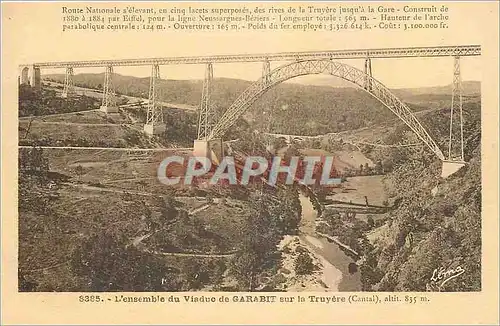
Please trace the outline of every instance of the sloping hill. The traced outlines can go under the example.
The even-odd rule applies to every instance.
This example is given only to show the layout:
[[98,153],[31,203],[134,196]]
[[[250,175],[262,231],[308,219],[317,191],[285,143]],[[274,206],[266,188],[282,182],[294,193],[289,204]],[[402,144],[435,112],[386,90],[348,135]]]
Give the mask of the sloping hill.
[[[385,223],[368,232],[367,237],[370,243],[364,247],[366,260],[361,267],[365,289],[384,291],[481,291],[481,110],[480,103],[469,103],[465,108],[464,138],[465,142],[464,147],[466,166],[453,175],[444,180],[440,179],[441,162],[437,160],[426,149],[396,148],[373,149],[368,155],[374,159],[383,159],[391,161],[394,165],[394,170],[386,176],[390,196],[395,204]],[[435,111],[422,118],[430,133],[442,149],[446,146],[449,112]],[[451,282],[443,283],[444,278],[438,281],[431,279],[435,270],[454,270],[459,267],[466,271]],[[415,140],[413,134],[396,129],[387,138],[410,143]]]
[[[254,128],[280,133],[312,135],[356,129],[380,123],[395,116],[370,95],[360,89],[347,87],[312,86],[293,83],[283,83],[270,90],[254,103],[252,107],[245,115],[245,119],[254,125]],[[160,80],[159,85],[160,101],[198,106],[201,97],[202,80]],[[448,106],[449,96],[445,94],[449,86],[419,90],[396,90],[397,94],[407,98],[407,102],[414,111],[444,106]],[[252,82],[243,80],[223,78],[218,78],[214,80],[213,92],[211,98],[220,115]],[[125,94],[147,98],[149,89],[149,78],[141,78],[114,74],[113,83],[118,93]],[[105,74],[79,74],[74,77],[75,84],[79,86],[101,89]],[[45,75],[46,79],[63,82],[65,75]],[[436,97],[434,104],[428,104],[429,95],[421,95],[426,92],[434,92]],[[477,83],[472,81],[470,89],[477,89]]]
[[[444,86],[425,87],[419,88],[406,88],[394,89],[393,91],[395,94],[404,98],[413,95],[431,94],[436,95],[447,95],[449,96],[452,92],[452,84]],[[463,94],[467,96],[478,95],[481,93],[481,83],[478,81],[463,81],[462,86]]]

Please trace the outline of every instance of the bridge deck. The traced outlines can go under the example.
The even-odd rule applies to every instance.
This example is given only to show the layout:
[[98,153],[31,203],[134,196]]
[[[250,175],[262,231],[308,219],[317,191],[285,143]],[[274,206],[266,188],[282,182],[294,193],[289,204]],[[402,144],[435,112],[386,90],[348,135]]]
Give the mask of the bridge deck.
[[274,61],[289,61],[313,59],[338,59],[377,58],[430,57],[457,56],[476,56],[481,54],[481,45],[462,45],[458,46],[413,47],[368,49],[339,50],[296,52],[289,52],[253,54],[219,55],[175,57],[131,59],[94,60],[82,61],[46,62],[42,62],[19,66],[22,67],[33,65],[42,68],[87,67],[122,66],[140,66],[156,64],[163,65],[194,64],[219,63],[251,62]]

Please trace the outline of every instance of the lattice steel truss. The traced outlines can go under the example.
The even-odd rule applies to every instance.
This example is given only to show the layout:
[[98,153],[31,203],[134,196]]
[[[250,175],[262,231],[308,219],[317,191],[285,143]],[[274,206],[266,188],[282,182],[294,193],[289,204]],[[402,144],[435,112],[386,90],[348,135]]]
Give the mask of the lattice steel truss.
[[160,70],[158,64],[153,64],[151,74],[150,80],[149,97],[147,109],[147,115],[146,124],[152,125],[154,124],[163,123],[163,114],[158,100],[159,96],[158,87],[158,80],[160,80]]
[[336,50],[297,52],[266,53],[260,54],[245,54],[223,55],[152,58],[127,59],[109,60],[100,60],[52,62],[33,63],[41,68],[87,67],[120,66],[142,66],[154,64],[164,65],[175,64],[197,64],[220,63],[247,62],[261,62],[265,60],[274,61],[285,61],[319,59],[348,59],[365,58],[368,56],[371,58],[391,58],[414,57],[469,56],[481,55],[481,45],[453,45],[451,46],[419,47],[387,48]]
[[448,151],[448,160],[453,161],[457,161],[464,162],[463,124],[462,99],[462,92],[463,94],[460,67],[460,57],[454,57],[453,81],[450,120]]
[[105,77],[105,79],[103,89],[103,97],[102,106],[109,107],[107,108],[116,107],[116,101],[114,87],[112,81],[113,70],[113,66],[106,66]]
[[66,69],[64,85],[63,94],[62,92],[63,97],[67,97],[73,95],[74,93],[74,87],[73,80],[74,72],[72,67],[67,67]]
[[[393,94],[391,93],[389,89],[373,77],[369,76],[362,71],[348,65],[330,60],[306,60],[295,62],[278,67],[269,73],[267,77],[260,78],[245,90],[227,110],[213,129],[208,139],[221,138],[227,131],[248,108],[264,93],[272,87],[282,82],[295,77],[311,74],[320,74],[324,73],[336,76],[355,84],[364,89],[365,82],[367,77],[372,86],[372,91],[365,90],[382,103],[401,119],[422,141],[426,146],[442,160],[444,160],[444,155],[436,144],[408,107]],[[264,82],[269,77],[269,83]]]
[[212,107],[210,99],[212,91],[213,83],[213,67],[212,63],[208,63],[206,67],[205,77],[203,85],[202,96],[200,104],[199,112],[198,127],[198,135],[197,139],[201,140],[206,139],[210,134],[215,124],[215,109]]

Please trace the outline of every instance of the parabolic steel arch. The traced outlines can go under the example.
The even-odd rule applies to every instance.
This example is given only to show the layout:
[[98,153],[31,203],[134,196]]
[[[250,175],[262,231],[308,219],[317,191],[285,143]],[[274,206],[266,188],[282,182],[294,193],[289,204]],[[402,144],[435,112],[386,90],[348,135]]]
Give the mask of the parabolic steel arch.
[[[365,90],[389,109],[405,123],[434,154],[441,160],[445,159],[441,150],[418,120],[413,114],[411,110],[386,87],[379,81],[360,70],[346,64],[341,63],[326,59],[318,60],[302,60],[283,65],[271,71],[268,75],[264,76],[255,82],[244,91],[226,111],[212,130],[208,139],[221,138],[228,130],[250,107],[261,95],[274,86],[287,80],[300,76],[312,74],[329,74],[341,78],[354,84]],[[364,88],[367,83],[371,85],[371,88]]]

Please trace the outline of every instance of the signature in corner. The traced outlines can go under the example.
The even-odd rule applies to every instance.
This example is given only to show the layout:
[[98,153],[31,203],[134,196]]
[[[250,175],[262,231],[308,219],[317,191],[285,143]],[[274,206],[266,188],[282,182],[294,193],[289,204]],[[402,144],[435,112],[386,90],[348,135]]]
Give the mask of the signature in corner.
[[445,286],[443,285],[450,280],[455,278],[459,276],[465,272],[465,270],[461,266],[457,266],[457,267],[450,269],[446,270],[442,267],[434,269],[432,274],[431,281],[438,282],[442,281],[439,287]]

